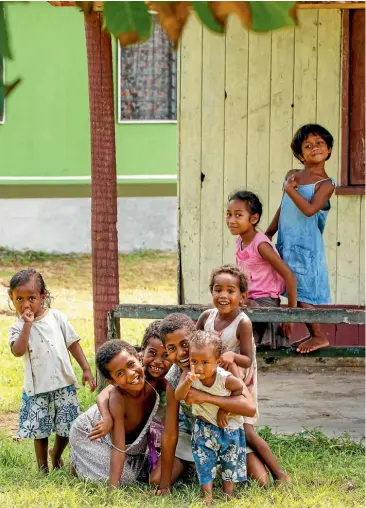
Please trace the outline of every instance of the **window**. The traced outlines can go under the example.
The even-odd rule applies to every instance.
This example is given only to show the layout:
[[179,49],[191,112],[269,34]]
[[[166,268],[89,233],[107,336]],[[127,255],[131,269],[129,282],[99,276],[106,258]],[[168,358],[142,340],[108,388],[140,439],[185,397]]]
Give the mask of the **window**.
[[153,32],[149,40],[141,44],[123,48],[118,45],[119,72],[118,97],[119,122],[176,122],[176,95],[177,71],[176,54],[167,36],[158,22],[154,20]]
[[337,188],[337,194],[365,194],[365,184],[365,13],[364,9],[343,10],[343,32],[342,73],[342,147],[341,170],[341,186]]

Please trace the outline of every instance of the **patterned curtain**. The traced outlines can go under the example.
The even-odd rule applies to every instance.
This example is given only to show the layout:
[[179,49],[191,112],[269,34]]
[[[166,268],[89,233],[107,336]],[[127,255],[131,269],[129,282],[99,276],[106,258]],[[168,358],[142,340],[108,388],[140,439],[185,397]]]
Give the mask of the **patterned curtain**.
[[153,34],[147,42],[129,47],[120,49],[120,120],[132,121],[137,120],[141,121],[152,120],[176,120],[176,90],[177,76],[176,53],[157,20],[154,20]]

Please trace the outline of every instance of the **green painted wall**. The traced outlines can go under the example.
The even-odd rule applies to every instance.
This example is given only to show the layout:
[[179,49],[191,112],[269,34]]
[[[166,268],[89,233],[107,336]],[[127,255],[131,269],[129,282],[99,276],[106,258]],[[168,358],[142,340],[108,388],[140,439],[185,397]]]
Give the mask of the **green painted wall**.
[[[73,177],[90,175],[90,152],[87,68],[83,16],[75,7],[54,8],[46,2],[12,3],[8,8],[12,49],[14,60],[6,62],[6,81],[19,76],[24,80],[6,102],[6,115],[5,124],[0,126],[0,177]],[[176,124],[134,124],[121,125],[116,122],[117,175],[146,175],[146,180],[130,180],[129,184],[150,182],[149,175],[176,175],[177,159]],[[30,182],[24,180],[7,182],[1,179],[0,184],[38,185],[52,182],[46,180]],[[117,65],[116,44],[113,40],[115,69]],[[58,183],[62,185],[79,183],[71,180]],[[172,183],[174,179],[159,181],[159,183]]]

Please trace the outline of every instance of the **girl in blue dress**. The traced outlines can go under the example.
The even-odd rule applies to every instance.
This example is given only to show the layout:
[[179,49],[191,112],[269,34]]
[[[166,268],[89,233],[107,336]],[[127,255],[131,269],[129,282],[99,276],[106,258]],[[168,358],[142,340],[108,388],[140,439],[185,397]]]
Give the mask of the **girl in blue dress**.
[[[325,173],[325,162],[330,158],[333,146],[333,137],[325,128],[316,124],[307,124],[299,129],[294,136],[291,146],[294,155],[304,166],[304,170],[292,170],[287,173],[284,188],[284,195],[280,206],[265,234],[271,239],[278,230],[277,248],[283,260],[295,274],[297,279],[298,306],[302,308],[311,308],[315,305],[325,305],[331,302],[330,290],[323,237],[323,233],[330,206],[329,200],[335,190],[335,182]],[[297,342],[297,353],[308,353],[330,345],[320,323],[307,323],[307,327],[311,336]]]

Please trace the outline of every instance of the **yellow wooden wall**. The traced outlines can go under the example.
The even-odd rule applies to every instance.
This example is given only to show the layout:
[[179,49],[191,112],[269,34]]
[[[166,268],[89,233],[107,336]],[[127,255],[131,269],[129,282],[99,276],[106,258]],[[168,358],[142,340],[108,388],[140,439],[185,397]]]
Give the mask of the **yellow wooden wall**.
[[[341,10],[301,10],[297,29],[286,29],[267,34],[248,33],[233,15],[225,37],[216,35],[203,28],[193,16],[185,29],[180,49],[179,118],[179,235],[181,254],[181,296],[184,303],[210,303],[208,284],[210,270],[224,262],[234,262],[234,239],[225,228],[225,208],[229,191],[242,187],[259,194],[264,206],[261,228],[265,229],[280,203],[284,176],[289,169],[299,166],[293,158],[289,146],[294,132],[303,124],[313,122],[321,123],[332,132],[335,138],[334,152],[326,167],[329,174],[339,181],[340,168],[341,54]],[[333,302],[339,304],[364,304],[365,283],[364,232],[364,198],[359,196],[333,196],[324,239],[326,247]]]

